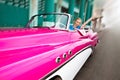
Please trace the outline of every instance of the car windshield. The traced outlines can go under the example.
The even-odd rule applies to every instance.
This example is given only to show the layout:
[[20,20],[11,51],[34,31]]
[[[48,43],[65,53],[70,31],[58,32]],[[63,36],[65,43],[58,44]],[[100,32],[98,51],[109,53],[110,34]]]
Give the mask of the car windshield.
[[69,23],[68,19],[69,21],[69,16],[66,14],[41,14],[33,16],[29,22],[26,27],[53,27],[59,29],[67,29],[67,27],[69,24],[67,23]]

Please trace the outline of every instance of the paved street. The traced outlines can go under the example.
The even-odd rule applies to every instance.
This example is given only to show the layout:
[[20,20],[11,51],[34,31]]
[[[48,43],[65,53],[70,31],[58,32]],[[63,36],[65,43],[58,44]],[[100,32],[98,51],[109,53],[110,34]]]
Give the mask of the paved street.
[[113,27],[104,29],[102,32],[99,32],[100,41],[99,46],[98,44],[95,50],[94,55],[90,56],[86,63],[85,64],[82,68],[78,73],[76,77],[75,76],[75,80],[120,80],[120,33],[119,26],[116,25],[116,27],[114,24],[115,28]]

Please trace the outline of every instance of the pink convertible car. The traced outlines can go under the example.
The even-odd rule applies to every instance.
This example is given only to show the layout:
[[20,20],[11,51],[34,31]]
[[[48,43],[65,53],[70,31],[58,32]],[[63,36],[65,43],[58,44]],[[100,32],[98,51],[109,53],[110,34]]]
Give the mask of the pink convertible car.
[[78,71],[79,71],[85,62],[91,54],[98,41],[98,37],[96,33],[89,29],[90,30],[69,30],[70,20],[71,19],[69,14],[63,13],[48,13],[44,14],[41,14],[33,16],[26,26],[26,28],[16,28],[8,29],[10,28],[4,29],[0,29],[0,80],[73,80]]

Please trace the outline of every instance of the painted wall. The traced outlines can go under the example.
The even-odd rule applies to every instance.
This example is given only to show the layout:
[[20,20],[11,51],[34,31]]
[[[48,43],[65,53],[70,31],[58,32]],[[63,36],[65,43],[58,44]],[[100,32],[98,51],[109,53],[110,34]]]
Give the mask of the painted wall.
[[28,21],[29,19],[29,10],[24,8],[17,7],[9,5],[8,5],[1,3],[0,4],[0,27],[5,27],[3,26],[8,27],[24,27]]

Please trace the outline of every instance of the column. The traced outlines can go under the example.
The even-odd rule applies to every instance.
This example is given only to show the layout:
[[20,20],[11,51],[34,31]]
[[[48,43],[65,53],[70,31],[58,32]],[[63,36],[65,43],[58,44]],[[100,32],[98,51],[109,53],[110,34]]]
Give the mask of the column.
[[[34,15],[38,14],[38,0],[30,0],[30,4],[29,13],[29,19]],[[36,17],[34,24],[32,25],[37,26],[38,23],[38,19]]]
[[[54,7],[55,3],[54,5],[54,0],[45,0],[45,11],[43,12],[47,13],[51,13],[55,11],[54,10],[55,6]],[[51,16],[51,15],[47,17],[45,21],[47,21],[43,24],[49,24],[50,21],[51,23],[54,19],[54,16]]]
[[85,12],[85,8],[86,0],[80,0],[80,6],[79,10],[80,8],[79,13],[79,17],[82,19],[82,23],[84,23],[84,19],[85,15],[84,16]]
[[63,0],[57,0],[56,11],[57,12],[61,12],[61,8],[62,6],[61,5]]
[[[92,18],[93,6],[93,0],[88,0],[87,5],[86,17],[85,20],[88,20],[91,16]],[[90,23],[89,24],[90,26]]]
[[69,6],[68,13],[71,14],[72,17],[71,22],[72,24],[74,16],[74,12],[75,0],[69,0]]
[[54,12],[54,0],[45,0],[45,13],[49,13]]

